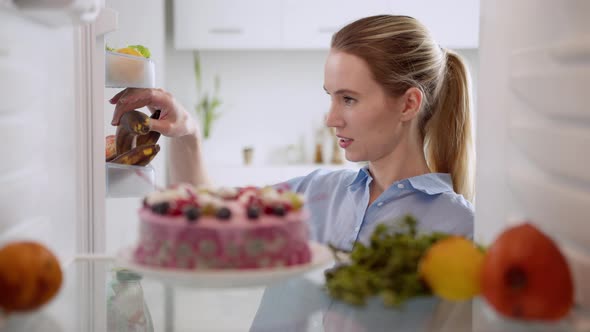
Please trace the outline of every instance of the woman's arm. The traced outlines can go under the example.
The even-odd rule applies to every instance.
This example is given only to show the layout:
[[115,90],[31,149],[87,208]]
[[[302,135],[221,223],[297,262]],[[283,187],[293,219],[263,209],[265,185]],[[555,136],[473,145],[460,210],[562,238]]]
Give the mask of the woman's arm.
[[201,143],[198,134],[194,133],[180,137],[172,138],[170,143],[169,160],[169,172],[171,184],[179,183],[183,182],[192,184],[196,186],[201,185],[209,185],[210,183],[206,170],[201,152]]

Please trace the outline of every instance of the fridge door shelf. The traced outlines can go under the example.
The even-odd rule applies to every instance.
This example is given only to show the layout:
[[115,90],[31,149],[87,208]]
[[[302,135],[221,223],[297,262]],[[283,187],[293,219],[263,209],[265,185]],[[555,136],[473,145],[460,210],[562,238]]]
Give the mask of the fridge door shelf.
[[95,21],[104,6],[101,4],[101,0],[66,0],[54,1],[22,0],[10,0],[6,1],[0,1],[0,7],[7,8],[28,17],[37,22],[50,27],[56,27],[87,24]]
[[117,198],[130,197],[141,197],[155,190],[155,170],[151,165],[141,166],[126,165],[111,163],[106,163],[106,187],[107,197]]
[[129,87],[140,88],[155,88],[155,64],[151,59],[135,56],[107,51],[105,51],[105,86],[109,88],[125,88]]

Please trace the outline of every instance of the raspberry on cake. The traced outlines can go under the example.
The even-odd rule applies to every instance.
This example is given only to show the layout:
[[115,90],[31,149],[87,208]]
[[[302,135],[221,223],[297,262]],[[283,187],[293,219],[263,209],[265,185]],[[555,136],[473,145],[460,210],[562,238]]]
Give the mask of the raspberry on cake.
[[308,243],[309,233],[306,222],[309,216],[302,195],[283,189],[276,189],[272,187],[218,188],[194,187],[186,184],[182,184],[152,193],[145,198],[142,207],[139,211],[140,223],[139,243],[134,253],[134,259],[139,263],[152,266],[185,269],[255,269],[297,265],[311,262],[311,254]]

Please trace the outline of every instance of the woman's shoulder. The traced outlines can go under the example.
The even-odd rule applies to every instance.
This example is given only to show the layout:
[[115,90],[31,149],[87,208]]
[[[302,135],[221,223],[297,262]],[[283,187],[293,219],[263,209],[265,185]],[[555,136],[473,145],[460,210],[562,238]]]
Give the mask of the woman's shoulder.
[[411,186],[416,190],[431,198],[433,201],[453,207],[459,210],[469,211],[473,212],[473,206],[463,195],[456,193],[453,189],[453,183],[450,174],[446,173],[430,173],[410,178],[408,180]]
[[419,201],[421,202],[419,210],[422,217],[422,224],[426,230],[428,229],[473,237],[474,221],[474,205],[464,197],[453,190],[452,180],[449,174],[443,173],[430,173],[409,179],[411,185],[418,193],[420,197]]
[[442,200],[446,204],[460,211],[463,211],[468,214],[473,215],[474,211],[474,207],[472,203],[465,198],[464,196],[453,191],[449,191],[447,192],[441,193],[439,200]]
[[448,191],[441,194],[434,198],[431,212],[435,212],[431,216],[436,222],[437,227],[442,227],[444,231],[459,235],[463,235],[472,238],[474,230],[474,221],[475,213],[473,204],[465,199],[462,195],[458,194],[453,191]]

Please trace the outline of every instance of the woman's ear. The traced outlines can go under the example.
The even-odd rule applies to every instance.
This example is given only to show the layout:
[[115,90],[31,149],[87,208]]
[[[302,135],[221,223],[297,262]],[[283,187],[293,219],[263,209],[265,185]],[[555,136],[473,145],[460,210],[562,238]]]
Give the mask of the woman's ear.
[[404,106],[403,107],[401,115],[401,121],[409,121],[416,117],[421,108],[423,94],[421,90],[415,87],[412,87],[407,90],[401,98]]

